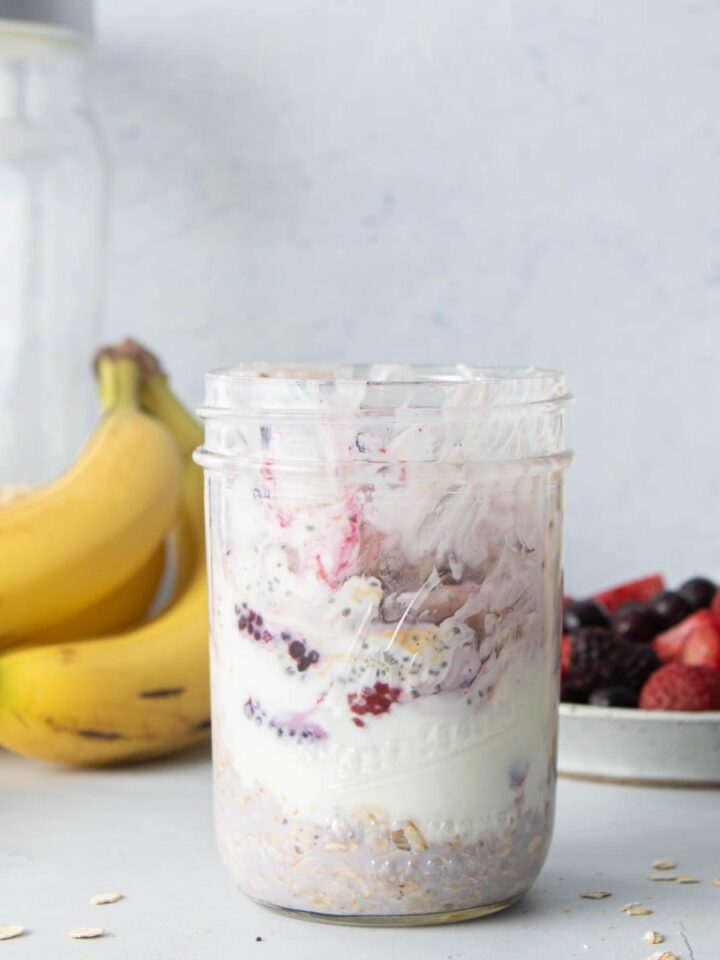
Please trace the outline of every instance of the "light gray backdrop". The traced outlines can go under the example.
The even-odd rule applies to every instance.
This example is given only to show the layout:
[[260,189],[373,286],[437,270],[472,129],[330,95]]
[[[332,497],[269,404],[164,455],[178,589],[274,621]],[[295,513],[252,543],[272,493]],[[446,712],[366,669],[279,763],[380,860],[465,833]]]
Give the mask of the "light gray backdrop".
[[205,368],[247,359],[398,359],[540,364],[566,369],[577,402],[569,415],[570,439],[579,459],[568,477],[566,579],[573,592],[660,568],[674,579],[703,570],[720,575],[720,5],[712,0],[501,0],[121,0],[99,0],[95,96],[115,171],[106,324],[108,337],[135,333],[159,348],[186,399],[199,402]]

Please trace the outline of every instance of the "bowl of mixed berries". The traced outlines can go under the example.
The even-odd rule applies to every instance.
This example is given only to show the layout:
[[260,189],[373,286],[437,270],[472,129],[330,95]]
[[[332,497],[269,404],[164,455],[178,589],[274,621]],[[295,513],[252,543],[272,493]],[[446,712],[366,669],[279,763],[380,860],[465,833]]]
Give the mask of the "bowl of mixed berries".
[[697,576],[686,581],[674,590],[668,589],[662,575],[654,574],[613,587],[583,599],[565,598],[561,658],[561,687],[559,771],[567,775],[612,779],[697,784],[720,783],[720,589],[711,579]]

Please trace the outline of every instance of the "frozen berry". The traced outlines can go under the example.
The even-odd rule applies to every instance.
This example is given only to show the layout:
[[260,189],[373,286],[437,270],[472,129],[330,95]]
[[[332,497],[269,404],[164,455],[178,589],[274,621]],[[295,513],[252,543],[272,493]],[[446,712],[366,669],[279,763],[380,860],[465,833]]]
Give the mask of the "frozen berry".
[[692,625],[692,629],[688,631],[680,656],[683,663],[693,665],[701,664],[720,670],[720,632],[717,628],[708,610],[700,610],[684,621],[680,626]]
[[655,672],[642,688],[639,704],[642,709],[654,710],[700,711],[720,709],[720,672],[710,667],[699,665],[690,665],[674,662],[666,665]]
[[671,591],[663,591],[653,598],[649,604],[650,609],[658,615],[662,621],[663,627],[667,629],[677,624],[688,616],[692,611],[691,607],[687,600],[678,593]]
[[615,635],[621,638],[635,642],[648,643],[663,629],[663,622],[654,611],[650,610],[646,605],[633,602],[623,605],[612,617],[612,629]]
[[563,613],[563,633],[571,633],[583,627],[607,627],[609,623],[606,611],[595,600],[572,600],[565,603]]
[[649,646],[634,644],[616,637],[608,630],[593,628],[583,628],[571,636],[567,660],[568,666],[564,680],[568,687],[576,687],[590,692],[599,688],[620,685],[638,690],[650,674],[659,664],[658,658]]
[[614,686],[595,690],[589,697],[589,703],[594,706],[615,707],[636,707],[638,702],[638,695],[636,691],[624,686]]
[[694,577],[683,583],[677,592],[681,596],[688,602],[693,610],[697,610],[710,607],[716,590],[716,586],[711,580],[701,577]]
[[645,577],[620,584],[594,595],[594,599],[600,603],[612,614],[626,603],[631,602],[647,603],[653,597],[663,590],[665,585],[662,575],[654,574]]

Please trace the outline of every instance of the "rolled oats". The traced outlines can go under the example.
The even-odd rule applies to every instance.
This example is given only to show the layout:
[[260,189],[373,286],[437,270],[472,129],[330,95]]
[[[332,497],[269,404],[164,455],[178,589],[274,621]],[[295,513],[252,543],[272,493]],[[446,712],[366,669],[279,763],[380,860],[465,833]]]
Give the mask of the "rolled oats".
[[102,893],[94,895],[91,899],[91,905],[103,905],[115,903],[123,899],[124,895],[118,892],[112,892],[110,893]]
[[651,944],[658,944],[664,942],[665,938],[663,934],[657,931],[649,930],[644,934],[643,938],[644,942]]

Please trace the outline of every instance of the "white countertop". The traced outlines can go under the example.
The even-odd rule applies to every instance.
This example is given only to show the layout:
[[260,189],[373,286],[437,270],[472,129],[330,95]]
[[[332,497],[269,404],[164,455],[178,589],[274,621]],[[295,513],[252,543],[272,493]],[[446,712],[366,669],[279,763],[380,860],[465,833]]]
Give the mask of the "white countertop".
[[[230,958],[317,960],[332,951],[347,960],[451,960],[597,957],[603,960],[641,960],[659,949],[670,949],[684,960],[715,960],[720,949],[720,887],[709,882],[720,875],[720,792],[611,786],[561,781],[555,838],[547,864],[533,890],[517,907],[488,919],[446,927],[378,930],[331,926],[292,920],[255,906],[231,887],[215,849],[211,815],[211,776],[206,751],[142,767],[97,772],[55,769],[0,753],[0,924],[23,924],[28,932],[21,938],[0,943],[0,960],[61,960],[78,955],[129,960],[223,960]],[[681,871],[701,878],[701,884],[654,883],[645,879],[653,859],[675,857]],[[68,939],[69,929],[82,926],[104,926],[108,934],[101,940],[78,942]],[[627,917],[619,912],[620,905],[635,899],[656,911],[649,917]],[[88,903],[93,894],[118,890],[127,896],[119,903],[95,908]],[[641,938],[647,929],[659,930],[668,937],[663,947],[646,945]],[[613,893],[605,900],[580,900],[579,893],[599,888]]]

